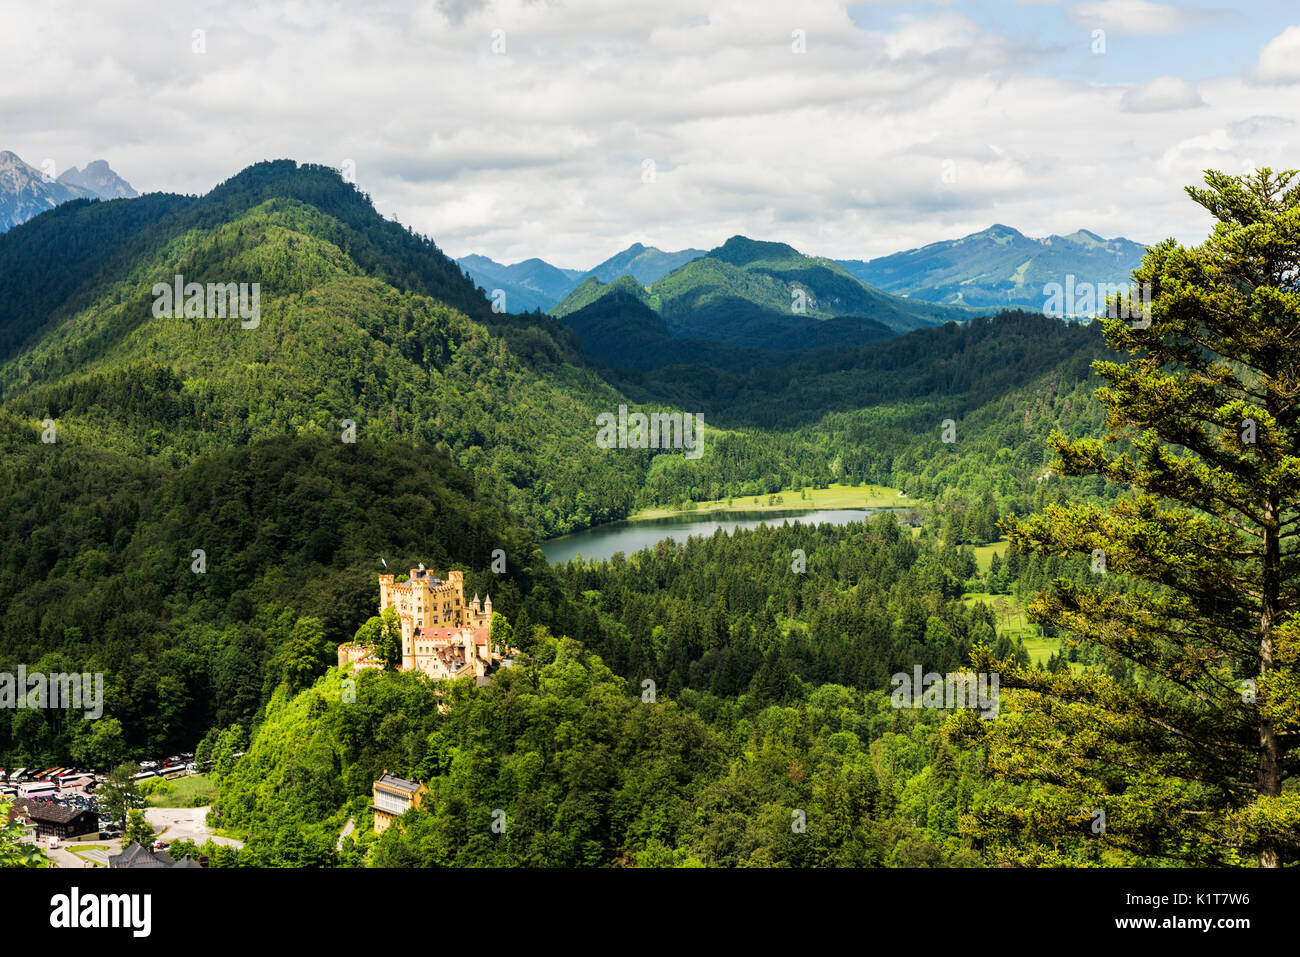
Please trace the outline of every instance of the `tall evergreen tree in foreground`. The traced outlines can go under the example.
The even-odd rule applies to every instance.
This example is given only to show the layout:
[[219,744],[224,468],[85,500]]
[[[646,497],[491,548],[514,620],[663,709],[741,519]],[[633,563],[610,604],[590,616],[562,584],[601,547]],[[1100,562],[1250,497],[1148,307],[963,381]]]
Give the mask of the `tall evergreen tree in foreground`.
[[991,770],[1008,779],[1040,782],[1030,804],[973,806],[964,827],[1002,859],[1024,863],[1134,863],[1163,861],[1277,867],[1300,858],[1300,795],[1296,783],[1300,706],[1297,537],[1300,527],[1300,186],[1291,185],[1298,173],[1264,170],[1244,177],[1207,172],[1204,187],[1186,191],[1219,220],[1205,243],[1188,249],[1169,239],[1151,249],[1133,278],[1151,289],[1149,313],[1127,316],[1114,299],[1102,324],[1110,346],[1130,358],[1093,364],[1108,385],[1097,392],[1109,413],[1106,441],[1052,438],[1058,475],[1101,475],[1126,490],[1112,507],[1062,506],[1003,523],[1014,548],[1043,555],[1091,555],[1095,581],[1084,586],[1060,579],[1031,605],[1030,618],[1105,649],[1108,666],[1079,673],[1034,671],[976,649],[974,668],[1000,672],[1006,700],[994,722],[961,711],[949,727],[954,735],[985,743]]

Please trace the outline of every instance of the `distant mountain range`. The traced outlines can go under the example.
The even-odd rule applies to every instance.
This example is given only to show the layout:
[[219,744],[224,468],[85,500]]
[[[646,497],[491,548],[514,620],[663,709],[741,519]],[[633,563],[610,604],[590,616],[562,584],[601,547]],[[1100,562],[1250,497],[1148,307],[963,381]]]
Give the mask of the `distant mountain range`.
[[705,254],[703,250],[689,249],[669,252],[635,243],[589,270],[562,269],[535,257],[512,265],[504,265],[482,255],[468,255],[457,260],[473,281],[491,297],[497,288],[505,292],[505,310],[513,312],[548,311],[587,279],[592,278],[608,283],[624,275],[630,275],[642,284],[649,284],[684,264]]
[[511,312],[531,312],[537,309],[545,311],[566,295],[587,274],[581,270],[559,268],[535,257],[512,265],[504,265],[484,256],[470,255],[456,260],[468,276],[492,298],[495,290],[500,289],[505,293],[504,310]]
[[761,353],[788,353],[828,347],[858,348],[910,330],[968,319],[974,314],[964,307],[931,304],[883,293],[866,285],[832,260],[804,255],[789,245],[736,236],[647,285],[627,274],[607,283],[590,275],[549,311],[575,330],[585,352],[612,367],[647,371],[667,365],[704,363],[731,369],[755,368],[765,363]]
[[1042,309],[1045,284],[1065,282],[1065,276],[1073,274],[1079,282],[1127,284],[1147,249],[1140,244],[1124,238],[1106,239],[1084,229],[1063,237],[1029,238],[1012,227],[999,224],[956,240],[939,242],[868,261],[839,259],[839,263],[857,278],[884,291],[921,300],[978,307]]
[[48,179],[42,171],[29,165],[11,151],[0,151],[0,233],[5,231],[63,203],[78,199],[105,199],[134,198],[139,195],[129,183],[112,170],[104,159],[93,161],[81,170],[73,166],[55,179]]
[[[878,294],[982,311],[1011,308],[1042,309],[1045,302],[1044,286],[1075,276],[1077,282],[1126,284],[1147,248],[1126,238],[1106,239],[1083,228],[1067,236],[1028,237],[1011,227],[997,224],[983,231],[866,261],[809,257],[782,243],[764,243],[737,236],[713,252],[690,248],[670,253],[638,242],[588,270],[562,269],[535,257],[510,266],[476,254],[456,261],[489,296],[498,288],[504,292],[506,312],[544,311],[562,317],[578,310],[603,294],[603,287],[626,275],[647,288],[706,258],[714,261],[682,273],[668,291],[669,299],[714,305],[733,293],[768,310],[788,311],[788,303],[776,301],[788,294],[800,268],[813,269],[804,278],[818,277],[823,295],[812,303],[807,313],[815,317],[860,312],[901,331],[930,323],[906,320],[915,310],[881,298]],[[771,265],[784,275],[785,286],[744,282],[733,272],[724,276],[724,266],[773,276]],[[869,293],[845,282],[845,274],[868,287]],[[672,326],[672,302],[664,306],[664,316]],[[720,281],[727,290],[707,289]]]

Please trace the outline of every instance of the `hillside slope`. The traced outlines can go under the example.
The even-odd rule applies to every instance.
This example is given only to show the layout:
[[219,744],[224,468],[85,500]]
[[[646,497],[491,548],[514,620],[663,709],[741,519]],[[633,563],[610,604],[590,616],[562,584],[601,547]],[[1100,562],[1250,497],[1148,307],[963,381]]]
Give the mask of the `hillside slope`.
[[[621,401],[556,328],[508,326],[434,245],[382,219],[359,193],[324,168],[261,163],[201,199],[150,198],[57,211],[0,238],[0,262],[14,264],[16,297],[6,303],[0,335],[12,352],[0,367],[0,395],[9,410],[33,420],[57,418],[62,436],[179,464],[214,450],[280,435],[341,434],[343,420],[352,420],[361,439],[428,443],[442,449],[543,536],[627,513],[648,459],[640,454],[597,455],[593,442],[595,416]],[[238,319],[154,317],[152,288],[179,274],[188,282],[260,284],[260,323],[246,330]],[[33,275],[47,251],[71,273],[82,270],[92,277],[79,283],[22,285],[19,274]],[[96,239],[122,226],[117,242]]]

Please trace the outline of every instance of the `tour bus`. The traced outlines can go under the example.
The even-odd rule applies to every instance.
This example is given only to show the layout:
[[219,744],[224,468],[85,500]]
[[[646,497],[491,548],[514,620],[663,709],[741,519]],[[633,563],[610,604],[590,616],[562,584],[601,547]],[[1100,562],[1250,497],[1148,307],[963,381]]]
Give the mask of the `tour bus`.
[[133,776],[132,780],[137,783],[156,776],[155,771],[143,771]]
[[158,775],[168,780],[173,780],[180,777],[186,776],[188,772],[184,766],[179,767],[171,767],[162,769],[158,771]]
[[58,787],[54,782],[42,780],[20,784],[18,789],[20,797],[25,799],[51,797],[58,793]]
[[16,769],[10,776],[9,779],[10,783],[15,784],[19,783],[25,779],[28,775],[28,771],[25,767]]

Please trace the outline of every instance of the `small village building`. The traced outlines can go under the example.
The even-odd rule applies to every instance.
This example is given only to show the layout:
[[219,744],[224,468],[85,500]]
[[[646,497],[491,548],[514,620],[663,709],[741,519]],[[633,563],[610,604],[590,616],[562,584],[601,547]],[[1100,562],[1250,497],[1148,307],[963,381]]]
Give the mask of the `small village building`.
[[11,803],[7,809],[7,816],[10,821],[17,821],[23,829],[20,841],[34,845],[37,841],[37,827],[24,808]]
[[418,782],[393,776],[385,772],[373,785],[373,803],[371,808],[374,818],[374,830],[376,834],[381,834],[391,825],[392,821],[410,809],[419,807],[427,793],[426,786]]
[[99,816],[93,811],[38,801],[21,799],[14,803],[34,825],[39,838],[54,837],[64,840],[76,840],[86,838],[97,838],[99,834]]
[[198,868],[203,866],[188,856],[177,862],[165,851],[149,849],[136,842],[132,842],[119,853],[108,857],[108,867],[112,869],[125,869]]

